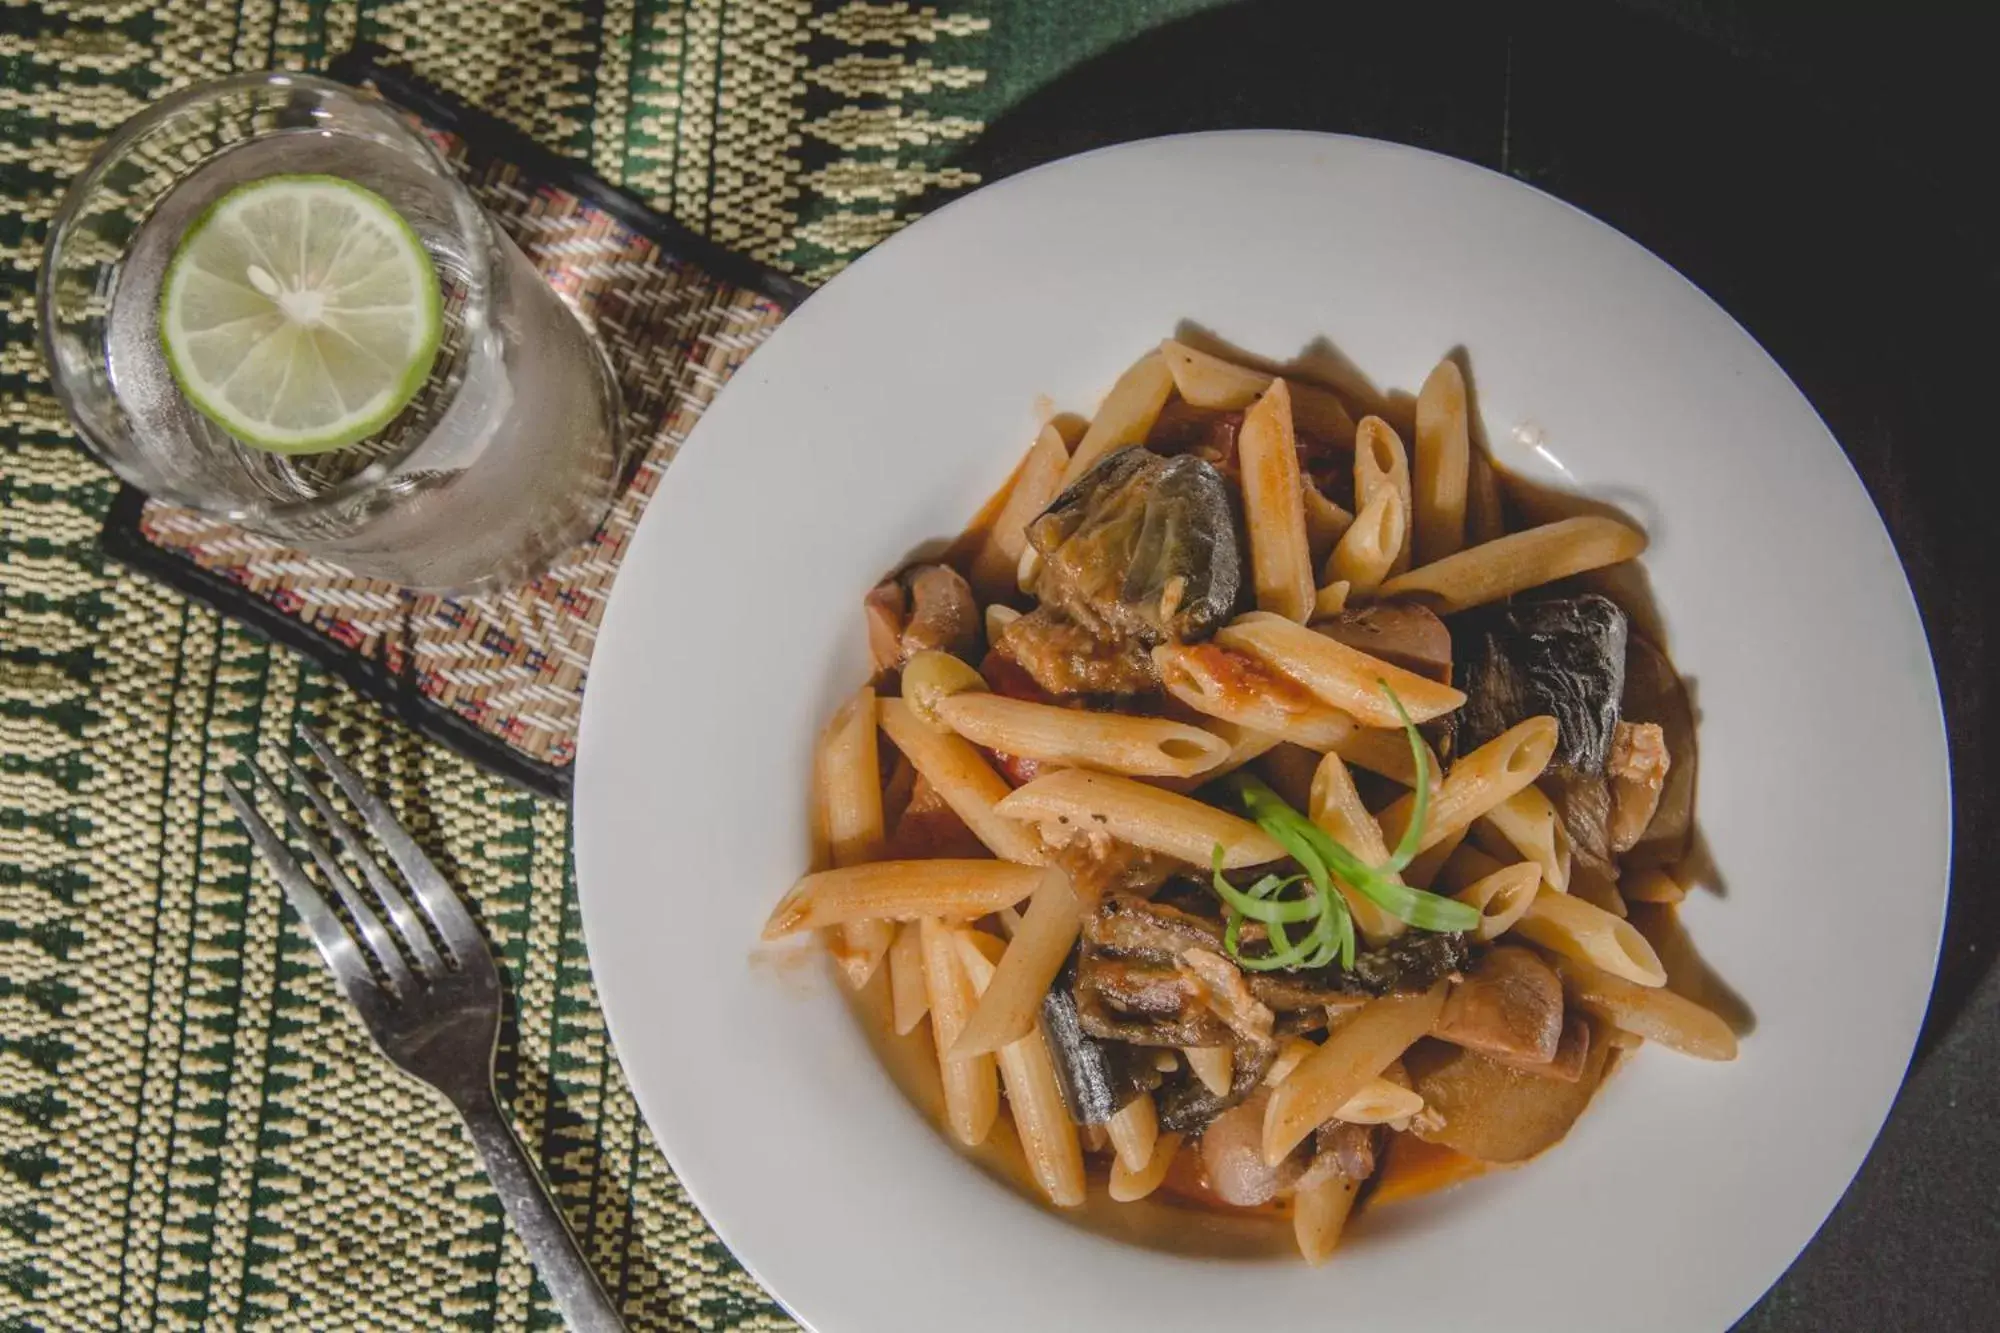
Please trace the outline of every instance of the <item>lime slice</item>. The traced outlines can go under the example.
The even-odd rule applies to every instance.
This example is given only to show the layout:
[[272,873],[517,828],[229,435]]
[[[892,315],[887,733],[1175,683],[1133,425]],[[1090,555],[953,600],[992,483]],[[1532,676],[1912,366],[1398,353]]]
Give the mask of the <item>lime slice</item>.
[[357,184],[325,175],[281,175],[245,184],[216,201],[183,237],[171,261],[162,291],[159,326],[167,361],[182,392],[201,412],[246,445],[298,455],[332,450],[369,436],[394,418],[424,384],[437,352],[442,324],[439,277],[418,236],[387,201]]

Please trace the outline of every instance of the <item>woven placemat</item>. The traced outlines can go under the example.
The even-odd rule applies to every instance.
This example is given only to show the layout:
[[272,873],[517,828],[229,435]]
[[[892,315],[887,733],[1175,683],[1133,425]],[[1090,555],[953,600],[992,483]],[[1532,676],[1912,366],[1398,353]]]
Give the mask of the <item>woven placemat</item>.
[[108,515],[102,538],[106,551],[311,656],[412,725],[502,776],[553,797],[568,794],[585,681],[598,626],[620,559],[665,469],[719,388],[806,292],[804,285],[716,247],[515,131],[384,64],[379,51],[361,48],[332,63],[331,76],[375,91],[411,113],[462,175],[488,213],[604,343],[622,388],[635,461],[608,515],[592,537],[558,558],[543,577],[503,591],[462,597],[423,593],[360,576],[333,562],[193,511],[123,489]]

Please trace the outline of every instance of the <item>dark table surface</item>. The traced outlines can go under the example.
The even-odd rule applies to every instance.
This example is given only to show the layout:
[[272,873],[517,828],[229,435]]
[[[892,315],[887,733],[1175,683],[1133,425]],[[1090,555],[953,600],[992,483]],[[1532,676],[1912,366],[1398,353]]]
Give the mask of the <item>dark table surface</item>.
[[1739,1325],[1747,1331],[2000,1329],[2000,976],[1989,967],[2000,938],[2000,896],[1988,883],[1996,858],[1991,636],[2000,562],[2000,519],[1992,499],[1992,394],[2000,361],[2000,194],[1995,194],[2000,8],[1992,4],[1729,3],[1725,0],[1381,4],[1271,0],[1214,10],[1155,30],[1079,67],[1016,107],[976,143],[970,164],[992,177],[1086,147],[1201,125],[1329,128],[1413,143],[1497,168],[1585,208],[1646,244],[1705,289],[1771,351],[1825,418],[1868,488],[1902,555],[1932,642],[1950,733],[1956,839],[1950,910],[1932,1005],[1908,1082],[1854,1186],[1792,1269]]

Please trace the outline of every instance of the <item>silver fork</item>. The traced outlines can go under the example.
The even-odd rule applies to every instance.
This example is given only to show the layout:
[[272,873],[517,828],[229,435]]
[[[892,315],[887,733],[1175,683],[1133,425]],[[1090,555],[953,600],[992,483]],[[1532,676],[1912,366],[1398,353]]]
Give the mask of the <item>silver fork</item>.
[[385,805],[311,728],[297,729],[407,881],[408,894],[384,871],[365,843],[288,754],[283,759],[290,777],[352,858],[388,916],[386,925],[275,781],[253,762],[249,771],[279,802],[286,822],[313,859],[360,936],[358,940],[246,794],[225,776],[223,793],[276,877],[377,1047],[402,1071],[440,1090],[460,1113],[500,1200],[570,1328],[585,1333],[622,1332],[627,1327],[593,1274],[548,1190],[502,1113],[494,1088],[494,1060],[502,1005],[498,972],[485,939],[451,887]]

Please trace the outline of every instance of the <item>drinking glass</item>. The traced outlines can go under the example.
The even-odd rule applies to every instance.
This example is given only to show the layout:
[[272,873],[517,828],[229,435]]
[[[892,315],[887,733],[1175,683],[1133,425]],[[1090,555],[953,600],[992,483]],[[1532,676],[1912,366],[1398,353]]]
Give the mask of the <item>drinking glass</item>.
[[[417,589],[471,591],[525,580],[595,528],[618,487],[624,464],[620,395],[602,349],[514,245],[487,217],[433,146],[393,108],[357,90],[311,76],[271,73],[234,77],[171,95],[120,127],[68,191],[49,233],[38,292],[43,348],[57,394],[89,447],[123,478],[155,496],[252,529],[365,574]],[[409,222],[428,252],[442,284],[443,334],[429,378],[399,416],[359,443],[318,454],[287,455],[239,442],[186,401],[169,370],[157,328],[161,286],[179,240],[211,204],[236,186],[271,175],[300,173],[339,176],[374,191]]]

